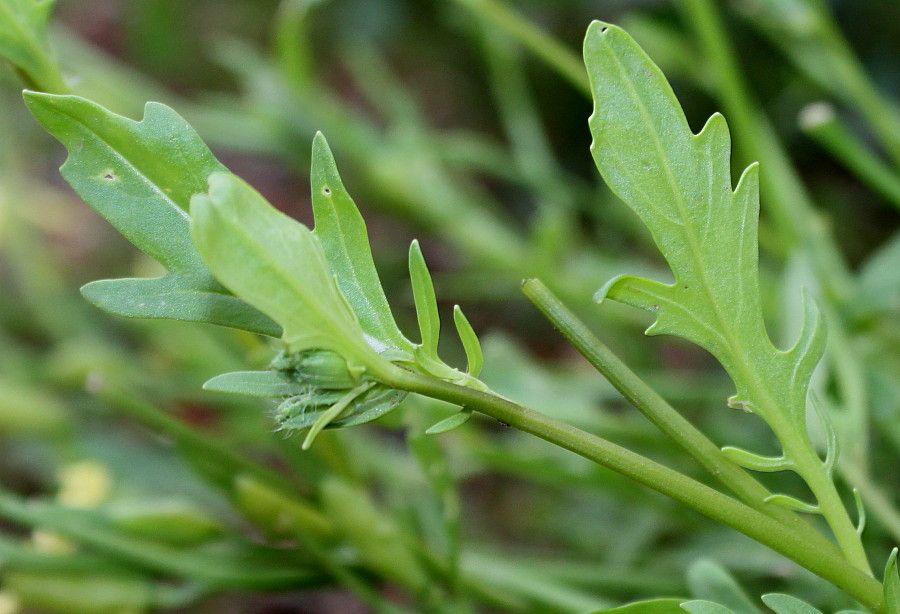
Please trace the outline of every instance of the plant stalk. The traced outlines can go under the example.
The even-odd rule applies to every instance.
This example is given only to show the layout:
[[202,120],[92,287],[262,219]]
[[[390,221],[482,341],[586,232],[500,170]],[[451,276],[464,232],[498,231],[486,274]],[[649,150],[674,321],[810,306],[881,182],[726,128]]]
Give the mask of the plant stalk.
[[835,546],[796,513],[782,506],[764,502],[772,493],[742,468],[727,458],[715,444],[642,380],[604,344],[539,279],[531,279],[522,284],[522,292],[574,346],[626,399],[740,499],[746,504],[801,534],[818,548],[840,555]]
[[503,398],[416,373],[391,363],[378,366],[370,375],[389,386],[473,409],[506,424],[550,442],[630,478],[746,535],[780,553],[833,584],[878,613],[883,611],[882,584],[829,551],[823,551],[813,546],[802,536],[762,513],[720,492],[656,462],[589,433]]

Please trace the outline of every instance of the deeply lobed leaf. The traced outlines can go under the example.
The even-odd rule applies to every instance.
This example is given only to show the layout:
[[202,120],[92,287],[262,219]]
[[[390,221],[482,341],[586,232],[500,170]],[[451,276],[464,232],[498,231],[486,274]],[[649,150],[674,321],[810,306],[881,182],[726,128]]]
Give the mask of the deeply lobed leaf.
[[598,292],[597,300],[608,298],[648,310],[657,317],[647,334],[674,334],[690,340],[714,354],[735,381],[738,391],[731,404],[772,419],[774,412],[783,412],[796,428],[805,428],[805,404],[809,379],[824,349],[824,323],[813,301],[805,300],[805,322],[798,344],[786,353],[773,346],[765,329],[761,307],[757,266],[758,166],[748,166],[735,189],[731,185],[729,132],[723,117],[715,114],[699,134],[694,135],[674,94],[661,71],[621,28],[595,21],[588,30],[584,52],[595,103],[590,122],[593,137],[592,152],[598,168],[610,188],[638,214],[651,233],[674,273],[675,283],[668,284],[628,275],[611,280]]
[[88,300],[108,312],[125,317],[162,318],[211,323],[277,336],[281,331],[276,323],[229,294],[214,278],[201,259],[190,238],[187,208],[192,195],[206,190],[206,180],[211,173],[224,170],[194,130],[173,110],[159,103],[148,103],[142,121],[136,121],[117,115],[96,104],[79,97],[26,92],[25,101],[32,113],[45,128],[65,145],[69,155],[60,172],[83,199],[137,247],[161,263],[170,272],[162,278],[107,280],[88,284],[81,290]]

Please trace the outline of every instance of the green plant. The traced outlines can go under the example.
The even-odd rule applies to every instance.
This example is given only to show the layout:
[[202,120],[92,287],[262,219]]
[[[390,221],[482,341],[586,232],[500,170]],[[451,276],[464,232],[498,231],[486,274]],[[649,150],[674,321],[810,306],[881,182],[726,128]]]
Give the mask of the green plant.
[[[110,595],[111,611],[176,606],[222,588],[278,589],[338,581],[379,612],[404,610],[372,588],[367,573],[402,586],[421,610],[471,612],[474,601],[512,609],[527,608],[460,570],[460,501],[435,436],[459,428],[478,412],[630,478],[761,543],[824,579],[865,608],[882,614],[900,613],[896,549],[880,581],[874,577],[862,539],[867,501],[890,523],[894,509],[870,479],[853,430],[852,402],[842,414],[810,392],[814,372],[826,353],[826,327],[832,331],[834,380],[845,399],[859,377],[850,339],[853,316],[843,267],[828,268],[836,250],[827,233],[805,227],[814,214],[803,196],[795,203],[779,190],[795,181],[773,140],[751,141],[764,169],[770,153],[777,172],[760,186],[758,165],[749,165],[733,188],[729,128],[718,113],[695,135],[664,74],[624,29],[594,21],[585,38],[584,58],[594,109],[590,122],[594,160],[607,186],[639,216],[675,277],[670,285],[633,275],[614,276],[594,297],[648,310],[655,318],[646,334],[674,334],[699,346],[717,358],[737,389],[726,405],[759,416],[775,435],[782,453],[771,458],[733,446],[721,448],[625,365],[541,280],[526,280],[521,290],[610,383],[727,491],[564,421],[507,399],[479,377],[491,365],[470,322],[457,304],[452,317],[468,366],[458,370],[438,354],[441,320],[435,286],[417,240],[410,246],[408,266],[420,342],[402,333],[380,281],[364,220],[341,180],[332,152],[320,132],[313,138],[310,178],[313,230],[279,211],[217,160],[188,122],[167,106],[150,102],[138,122],[67,91],[43,39],[48,3],[0,3],[17,27],[0,30],[0,50],[37,90],[24,93],[27,107],[44,128],[65,145],[69,157],[60,171],[77,193],[133,244],[166,269],[161,277],[94,281],[81,288],[87,301],[116,316],[213,324],[267,337],[278,349],[253,344],[271,360],[265,370],[225,369],[203,385],[209,391],[278,400],[270,420],[279,431],[305,433],[300,447],[314,455],[321,444],[323,465],[308,468],[314,486],[302,485],[142,401],[130,375],[92,383],[94,394],[171,437],[196,472],[274,542],[263,547],[193,511],[125,521],[97,501],[80,510],[62,502],[29,504],[10,492],[0,492],[0,516],[83,545],[88,550],[30,556],[25,545],[10,541],[6,557],[20,564],[4,583],[40,609],[104,611],[103,600],[64,603],[73,580],[112,583],[91,590]],[[415,433],[409,447],[424,470],[441,528],[437,555],[371,501],[336,440],[322,440],[323,431],[353,426],[384,417],[403,402],[420,404]],[[761,189],[778,200],[773,219],[788,251],[804,262],[807,291],[794,282],[784,295],[800,318],[799,340],[783,351],[772,342],[764,316],[765,284],[759,273],[757,231]],[[488,22],[507,28],[576,84],[585,84],[568,55],[501,4],[463,2]],[[602,611],[703,614],[756,610],[752,601],[709,600],[702,590],[691,590],[696,600],[655,600]],[[485,246],[495,222],[475,216],[474,242],[458,230],[457,241],[511,269],[528,249],[499,229],[496,252]],[[694,17],[719,66],[729,66],[710,3],[687,2],[685,11]],[[771,491],[748,472],[795,472],[815,500]],[[738,74],[725,72],[739,133],[748,134],[762,122],[744,102]],[[535,131],[513,121],[529,116],[522,100],[508,100],[507,121],[524,143],[540,140]],[[494,33],[486,33],[485,47],[498,74],[516,65]],[[762,600],[777,614],[816,611],[789,595],[766,594]],[[295,95],[320,101],[299,58],[293,60]],[[547,205],[545,241],[565,242],[565,222]],[[856,487],[857,521],[851,520],[834,473]],[[286,1],[284,23],[296,27],[310,6]],[[824,436],[824,460],[806,423],[811,409]],[[597,609],[569,594],[556,604],[562,609]],[[176,544],[154,534],[152,526],[178,525]],[[889,113],[867,98],[874,124],[887,125]],[[412,126],[407,139],[427,158],[427,140]],[[156,584],[158,576],[177,578],[183,585],[165,592]],[[553,263],[533,258],[529,270],[552,275]],[[580,286],[548,278],[555,289],[569,296]],[[696,573],[731,587],[717,567]],[[33,569],[59,573],[45,584],[27,574]],[[822,515],[828,536],[800,514]],[[394,111],[404,122],[410,108],[398,97]],[[111,572],[118,560],[146,571]],[[457,409],[435,411],[425,399],[452,404]],[[353,560],[342,558],[338,543],[353,545]],[[839,465],[838,448],[851,449],[851,460]],[[275,548],[278,538],[296,541],[294,549]],[[401,194],[384,169],[379,178]]]

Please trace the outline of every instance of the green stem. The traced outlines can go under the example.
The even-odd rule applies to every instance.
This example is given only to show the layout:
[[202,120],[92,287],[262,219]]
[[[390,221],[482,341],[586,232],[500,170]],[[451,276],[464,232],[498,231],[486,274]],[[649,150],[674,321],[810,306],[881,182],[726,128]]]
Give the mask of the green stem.
[[858,569],[871,576],[872,572],[859,535],[837,491],[834,481],[827,473],[825,467],[805,432],[794,428],[777,429],[773,422],[773,429],[781,442],[786,454],[794,463],[796,472],[803,478],[816,498],[818,506],[838,542],[848,561]]
[[489,23],[508,33],[552,67],[573,86],[590,97],[590,88],[585,68],[579,57],[552,37],[547,34],[497,0],[455,0]]
[[634,406],[746,504],[780,522],[803,536],[820,549],[836,551],[833,545],[797,514],[781,506],[764,502],[772,493],[739,466],[725,457],[720,448],[701,432],[632,371],[579,320],[540,280],[532,279],[523,284],[522,291],[549,320],[610,383]]
[[831,106],[826,103],[817,103],[809,106],[802,112],[800,122],[802,128],[821,146],[896,207],[900,210],[900,176],[871,151],[839,120]]
[[894,105],[879,92],[867,74],[864,68],[837,26],[826,3],[821,0],[813,0],[811,3],[818,16],[820,28],[817,29],[820,41],[831,54],[834,65],[832,73],[841,85],[836,92],[855,105],[872,126],[874,135],[879,139],[896,166],[900,169],[900,115]]
[[877,611],[882,611],[882,587],[878,581],[850,565],[840,557],[814,547],[802,536],[762,513],[676,471],[589,433],[503,398],[412,372],[393,364],[386,368],[379,364],[380,371],[371,375],[389,386],[467,407],[561,447],[628,477],[752,538],[789,558],[840,588],[867,606]]

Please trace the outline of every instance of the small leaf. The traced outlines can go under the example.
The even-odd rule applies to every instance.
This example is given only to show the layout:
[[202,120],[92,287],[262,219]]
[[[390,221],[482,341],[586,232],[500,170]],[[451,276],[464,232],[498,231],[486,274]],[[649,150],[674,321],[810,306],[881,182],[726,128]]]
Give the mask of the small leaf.
[[301,383],[294,381],[275,371],[246,371],[225,373],[212,378],[203,384],[203,390],[260,397],[276,398],[295,395],[303,393],[306,387]]
[[694,600],[681,603],[681,608],[691,614],[735,614],[732,610],[720,604],[711,601],[703,600]]
[[783,456],[779,457],[766,457],[735,447],[728,446],[722,448],[723,454],[731,461],[745,468],[762,472],[775,472],[779,471],[790,470],[794,468],[794,464]]
[[149,279],[116,279],[91,282],[81,288],[81,292],[86,300],[102,310],[117,316],[129,318],[165,319],[213,324],[276,337],[281,336],[281,329],[277,324],[236,297],[219,288],[209,291],[198,288],[194,280],[176,273],[170,273],[162,277]]
[[885,609],[887,614],[900,614],[900,575],[898,575],[898,565],[897,561],[898,555],[898,550],[896,547],[891,553],[885,568],[883,583],[884,589],[884,597]]
[[321,431],[340,416],[351,404],[356,399],[375,385],[375,382],[364,382],[343,395],[340,400],[335,403],[320,415],[310,428],[308,433],[302,444],[304,451],[309,449],[317,436]]
[[771,593],[762,596],[763,602],[772,610],[777,614],[822,614],[820,611],[809,604],[795,597],[788,595],[775,593]]
[[170,272],[162,278],[109,280],[88,284],[82,290],[85,297],[101,309],[122,317],[161,318],[211,323],[276,336],[280,334],[279,325],[229,294],[213,277],[202,261],[190,239],[187,209],[191,195],[206,190],[206,179],[212,172],[224,170],[194,130],[173,110],[159,103],[148,103],[142,120],[137,122],[118,115],[77,96],[63,96],[25,92],[25,102],[40,123],[66,146],[69,156],[60,170],[63,176],[83,199],[137,247],[161,263]]
[[388,348],[402,351],[411,356],[413,346],[403,335],[398,328],[384,293],[372,256],[365,223],[354,202],[344,187],[332,153],[323,135],[318,132],[313,141],[311,176],[312,204],[315,220],[314,232],[321,242],[329,264],[345,297],[357,315],[364,333],[379,343],[371,344],[381,353]]
[[[327,391],[301,394],[284,401],[276,412],[276,419],[281,430],[290,431],[297,431],[312,427],[332,405],[344,397],[341,391]],[[407,396],[406,392],[377,385],[353,400],[343,415],[328,423],[327,428],[338,428],[354,426],[376,420],[396,408]]]
[[656,599],[636,602],[617,607],[597,610],[590,614],[683,614],[680,604],[684,600],[667,598],[668,599]]
[[191,199],[192,220],[191,233],[198,250],[219,281],[242,299],[279,323],[283,329],[282,338],[289,353],[297,353],[310,349],[332,350],[353,365],[352,371],[381,360],[366,342],[355,315],[340,292],[328,267],[321,245],[309,229],[275,209],[247,184],[231,174],[218,172],[210,176],[208,194],[198,194]]
[[440,329],[440,322],[436,297],[432,280],[417,240],[413,240],[409,252],[409,268],[416,310],[422,343],[422,350],[426,357],[439,361],[437,351]]
[[826,443],[826,457],[824,464],[826,470],[826,474],[831,478],[839,456],[839,443],[833,421],[831,417],[822,406],[822,405],[814,394],[810,396],[812,406],[815,411],[825,435]]
[[454,321],[459,336],[464,348],[467,360],[467,371],[473,377],[478,377],[483,367],[483,354],[480,342],[473,328],[459,306],[455,304],[453,313]]
[[866,524],[867,516],[860,492],[856,487],[852,490],[857,511],[858,518],[856,530],[857,534],[861,536],[863,534]]
[[779,505],[795,511],[813,514],[820,514],[821,510],[818,505],[811,504],[800,500],[792,496],[783,494],[774,494],[765,498],[763,502]]
[[425,432],[426,435],[435,435],[444,433],[454,429],[468,422],[472,415],[472,410],[464,407],[460,411],[428,428]]

